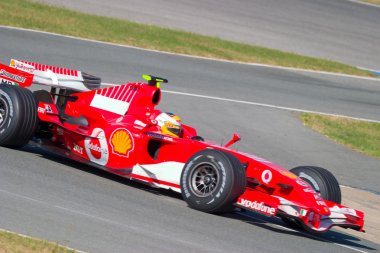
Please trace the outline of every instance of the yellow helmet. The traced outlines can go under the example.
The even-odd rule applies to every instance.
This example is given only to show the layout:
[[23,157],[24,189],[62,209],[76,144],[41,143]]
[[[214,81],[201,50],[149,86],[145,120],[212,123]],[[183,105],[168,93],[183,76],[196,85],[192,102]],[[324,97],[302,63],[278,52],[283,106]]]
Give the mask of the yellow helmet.
[[161,128],[161,132],[164,134],[173,136],[174,137],[181,137],[182,133],[182,128],[181,121],[180,117],[171,113],[168,113],[166,114],[170,116],[170,119],[164,122],[164,123]]

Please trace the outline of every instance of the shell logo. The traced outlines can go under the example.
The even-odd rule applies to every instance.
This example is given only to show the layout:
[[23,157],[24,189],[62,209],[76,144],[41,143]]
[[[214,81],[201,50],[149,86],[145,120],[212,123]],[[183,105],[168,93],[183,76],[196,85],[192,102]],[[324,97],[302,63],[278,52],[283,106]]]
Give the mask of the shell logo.
[[134,141],[132,135],[128,130],[123,128],[119,128],[114,131],[111,136],[110,141],[113,153],[120,156],[124,156],[128,157],[130,152],[134,149]]

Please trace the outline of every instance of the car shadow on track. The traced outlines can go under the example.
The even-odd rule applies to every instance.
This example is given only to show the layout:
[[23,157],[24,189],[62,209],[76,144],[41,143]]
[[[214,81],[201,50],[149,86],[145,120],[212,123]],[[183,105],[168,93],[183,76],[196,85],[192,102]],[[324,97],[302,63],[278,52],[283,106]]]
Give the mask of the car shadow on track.
[[302,237],[323,242],[339,244],[350,247],[369,250],[376,251],[377,249],[367,245],[373,243],[368,241],[362,240],[358,238],[335,230],[331,230],[323,234],[311,234],[301,229],[290,228],[278,218],[272,218],[264,216],[248,211],[243,210],[241,211],[236,211],[232,213],[223,215],[223,216],[228,218],[240,220],[252,225],[256,226],[278,233],[285,234],[293,236]]
[[87,164],[84,164],[68,158],[34,146],[27,145],[21,149],[22,151],[39,155],[48,160],[79,170],[98,176],[102,177],[109,180],[131,187],[151,193],[157,195],[162,195],[183,200],[182,199],[181,194],[173,191],[162,189],[158,189],[151,186],[142,182],[134,181],[129,179],[112,173],[105,170],[100,169]]
[[[372,247],[361,244],[363,243],[368,244],[368,242],[347,234],[333,230],[321,235],[313,235],[301,230],[297,230],[292,228],[288,228],[280,219],[263,216],[252,212],[236,209],[235,212],[222,215],[220,216],[224,217],[239,220],[274,232],[293,236],[302,237],[323,242],[340,244],[352,247],[369,250],[378,250]],[[181,194],[168,190],[154,188],[140,182],[133,181],[127,178],[93,167],[93,166],[81,163],[42,149],[28,145],[22,149],[22,151],[39,155],[48,160],[92,174],[131,187],[148,192],[155,195],[165,196],[182,200]]]

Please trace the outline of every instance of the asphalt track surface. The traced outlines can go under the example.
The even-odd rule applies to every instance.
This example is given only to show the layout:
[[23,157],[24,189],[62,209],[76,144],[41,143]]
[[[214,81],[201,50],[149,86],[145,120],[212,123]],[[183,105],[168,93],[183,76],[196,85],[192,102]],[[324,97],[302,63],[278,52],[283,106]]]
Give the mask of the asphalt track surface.
[[[0,227],[54,241],[82,250],[93,252],[141,252],[145,251],[168,252],[276,252],[373,252],[379,249],[379,245],[334,231],[320,237],[309,237],[302,233],[283,228],[280,221],[265,222],[262,217],[235,213],[224,216],[209,215],[189,209],[179,195],[164,191],[158,191],[86,166],[52,156],[30,146],[20,150],[0,149]],[[140,74],[145,73],[161,75],[172,82],[166,86],[167,90],[238,99],[329,112],[379,119],[379,83],[375,81],[243,65],[190,58],[95,43],[44,34],[0,28],[0,39],[2,47],[0,62],[8,62],[11,57],[78,69],[102,76],[105,82],[115,83],[140,79]],[[262,156],[287,168],[303,164],[312,164],[330,168],[342,184],[379,192],[377,179],[380,162],[348,150],[305,128],[291,112],[276,109],[231,102],[164,93],[161,108],[178,113],[185,122],[197,127],[201,135],[211,139],[227,141],[232,132],[237,131],[244,137],[239,149]]]
[[215,36],[226,39],[299,53],[305,55],[326,58],[358,66],[380,70],[380,8],[375,7],[345,0],[280,0],[197,0],[193,1],[179,0],[111,0],[107,1],[97,0],[45,0],[41,2],[54,4],[85,12],[131,20],[139,22],[158,25],[202,34]]

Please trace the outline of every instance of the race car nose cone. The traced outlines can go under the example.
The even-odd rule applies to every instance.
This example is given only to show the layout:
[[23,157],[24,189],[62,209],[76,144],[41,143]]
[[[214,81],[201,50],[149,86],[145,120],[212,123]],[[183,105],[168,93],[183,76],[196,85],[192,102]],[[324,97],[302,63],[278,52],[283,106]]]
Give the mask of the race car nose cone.
[[318,213],[325,216],[329,216],[331,213],[328,207],[326,206],[319,206],[319,207],[315,209],[317,213]]

